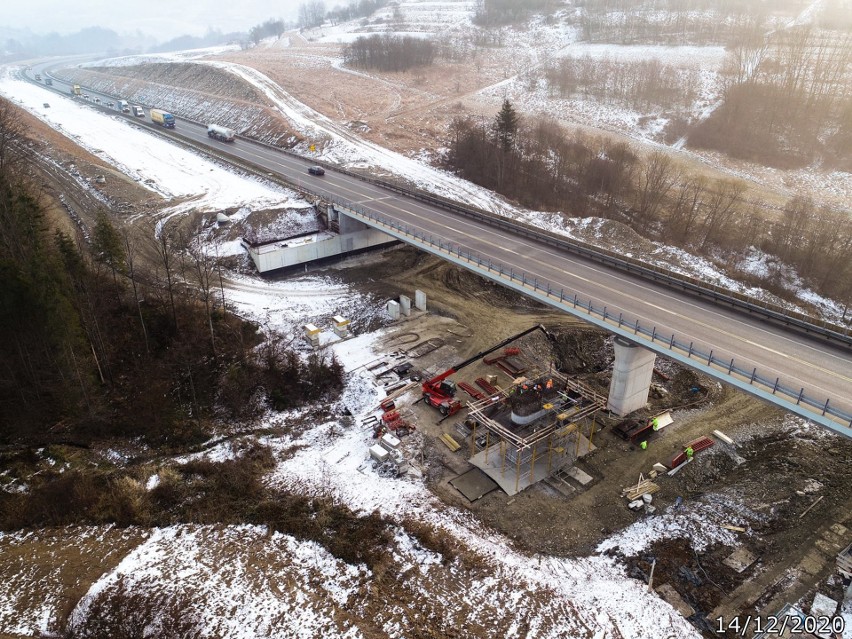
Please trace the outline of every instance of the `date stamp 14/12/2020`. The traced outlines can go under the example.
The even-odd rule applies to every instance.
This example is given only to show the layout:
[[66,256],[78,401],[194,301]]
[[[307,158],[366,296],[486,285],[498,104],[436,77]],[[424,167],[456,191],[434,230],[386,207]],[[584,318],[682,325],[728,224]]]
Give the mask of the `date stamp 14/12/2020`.
[[812,635],[824,637],[841,637],[845,629],[845,620],[843,616],[818,616],[799,614],[789,614],[781,616],[739,616],[728,619],[719,616],[715,620],[715,631],[721,635],[749,636],[763,634],[770,636],[774,635],[779,636]]

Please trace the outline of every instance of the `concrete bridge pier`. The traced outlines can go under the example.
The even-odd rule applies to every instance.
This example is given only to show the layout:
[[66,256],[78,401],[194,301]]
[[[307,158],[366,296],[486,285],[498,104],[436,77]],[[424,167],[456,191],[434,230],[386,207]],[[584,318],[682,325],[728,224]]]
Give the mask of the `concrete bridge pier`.
[[619,416],[623,416],[644,407],[647,402],[652,378],[656,355],[652,352],[620,336],[616,336],[613,341],[615,353],[615,360],[607,407],[612,412]]

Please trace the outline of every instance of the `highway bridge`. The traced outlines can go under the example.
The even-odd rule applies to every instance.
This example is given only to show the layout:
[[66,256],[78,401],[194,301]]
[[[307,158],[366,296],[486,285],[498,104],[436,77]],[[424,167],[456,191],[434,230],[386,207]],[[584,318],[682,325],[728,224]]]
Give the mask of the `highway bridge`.
[[[154,129],[158,133],[263,173],[272,173],[305,192],[334,204],[340,211],[390,235],[629,340],[660,355],[671,358],[852,439],[852,336],[848,328],[827,325],[672,274],[521,224],[426,194],[387,185],[328,166],[324,177],[307,175],[307,167],[317,162],[244,138],[230,144],[208,139],[205,125],[179,119],[175,130]],[[68,96],[71,88],[54,77],[53,90]],[[30,80],[38,72],[49,74],[50,62],[29,69]],[[119,99],[115,96],[101,95],[102,101]]]

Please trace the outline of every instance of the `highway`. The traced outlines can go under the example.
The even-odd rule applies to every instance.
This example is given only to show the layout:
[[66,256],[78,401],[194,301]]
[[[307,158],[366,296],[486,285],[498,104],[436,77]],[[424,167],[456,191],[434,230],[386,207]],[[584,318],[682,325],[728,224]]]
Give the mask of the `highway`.
[[[307,168],[312,162],[242,139],[228,144],[209,139],[205,127],[178,119],[174,134],[251,164],[267,172],[276,174],[305,190],[320,196],[330,195],[406,225],[416,231],[462,247],[510,270],[536,279],[539,285],[565,291],[566,296],[594,300],[596,306],[606,306],[610,314],[622,315],[626,325],[639,321],[644,326],[654,326],[658,335],[672,336],[723,359],[735,359],[739,367],[756,368],[759,375],[795,389],[803,388],[808,396],[828,400],[834,408],[852,414],[852,349],[817,337],[803,335],[757,317],[608,267],[565,252],[533,239],[514,234],[343,173],[329,170],[321,177],[307,175]],[[54,79],[54,89],[68,96],[70,87]],[[30,70],[30,77],[50,66],[47,62]],[[116,98],[102,95],[102,100]]]

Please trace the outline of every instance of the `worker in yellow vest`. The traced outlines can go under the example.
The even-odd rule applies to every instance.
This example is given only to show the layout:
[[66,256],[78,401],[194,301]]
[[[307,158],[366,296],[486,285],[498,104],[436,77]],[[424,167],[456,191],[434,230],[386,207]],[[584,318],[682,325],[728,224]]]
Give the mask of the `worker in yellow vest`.
[[693,458],[694,452],[693,448],[689,445],[684,451],[686,455],[687,461],[689,461]]

